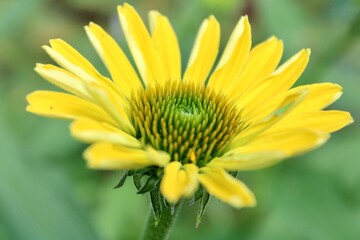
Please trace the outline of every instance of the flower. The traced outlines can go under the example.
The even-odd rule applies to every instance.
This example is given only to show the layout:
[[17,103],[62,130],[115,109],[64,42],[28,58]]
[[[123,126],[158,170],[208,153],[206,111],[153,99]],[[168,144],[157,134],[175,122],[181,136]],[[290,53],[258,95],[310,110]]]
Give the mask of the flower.
[[332,83],[321,83],[291,88],[303,72],[309,60],[310,49],[303,49],[277,68],[283,52],[283,42],[274,36],[251,48],[251,29],[247,16],[240,18],[218,62],[211,72],[217,57],[220,39],[220,26],[213,15],[203,21],[196,38],[185,72],[181,74],[181,57],[176,35],[168,19],[156,11],[150,11],[150,34],[135,9],[127,4],[118,7],[120,22],[137,69],[136,71],[118,44],[98,25],[91,23],[84,28],[90,40],[111,75],[111,79],[102,75],[78,52],[61,39],[50,40],[50,46],[44,46],[45,50],[60,67],[49,64],[37,64],[35,70],[45,79],[68,92],[36,91],[27,96],[27,111],[44,116],[73,120],[70,133],[77,139],[93,144],[85,151],[84,156],[90,168],[112,170],[128,170],[125,177],[132,176],[140,194],[149,191],[153,200],[159,197],[158,192],[170,203],[175,204],[183,197],[208,198],[208,193],[237,208],[256,205],[255,196],[245,184],[234,176],[237,171],[254,170],[272,165],[282,160],[316,148],[328,140],[330,133],[339,130],[353,121],[348,111],[322,110],[340,97],[342,90],[340,86]]

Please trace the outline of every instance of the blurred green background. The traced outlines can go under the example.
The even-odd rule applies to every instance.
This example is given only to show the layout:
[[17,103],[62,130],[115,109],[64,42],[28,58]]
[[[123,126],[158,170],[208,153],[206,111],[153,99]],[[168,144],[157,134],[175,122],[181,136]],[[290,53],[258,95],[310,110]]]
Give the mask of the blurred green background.
[[[248,14],[252,25],[254,44],[274,34],[285,41],[285,59],[306,46],[312,49],[311,61],[299,84],[329,81],[344,86],[344,95],[330,108],[350,111],[356,122],[333,136],[325,146],[304,156],[291,159],[271,168],[252,172],[241,173],[239,177],[246,182],[258,197],[258,207],[251,209],[236,210],[212,198],[199,229],[195,229],[196,206],[189,207],[182,212],[171,239],[296,239],[327,239],[360,239],[360,118],[360,0],[267,0],[245,1],[234,0],[224,1],[212,0],[184,1],[146,0],[140,1],[130,1],[145,19],[150,9],[157,9],[169,17],[178,35],[185,65],[201,20],[211,14],[216,16],[222,26],[222,47],[226,43],[228,36],[241,15]],[[105,74],[104,68],[82,29],[90,20],[100,24],[112,34],[128,52],[116,15],[116,6],[123,1],[85,0],[0,0],[0,233],[0,239],[30,240],[97,239],[113,240],[118,239],[136,239],[140,236],[149,211],[148,196],[137,195],[131,181],[127,182],[123,189],[112,190],[122,173],[117,172],[105,172],[88,170],[81,156],[86,145],[77,142],[68,135],[68,122],[38,117],[25,112],[25,94],[37,89],[55,89],[32,71],[36,62],[47,63],[52,62],[41,48],[50,39],[59,37],[69,42],[87,57]]]

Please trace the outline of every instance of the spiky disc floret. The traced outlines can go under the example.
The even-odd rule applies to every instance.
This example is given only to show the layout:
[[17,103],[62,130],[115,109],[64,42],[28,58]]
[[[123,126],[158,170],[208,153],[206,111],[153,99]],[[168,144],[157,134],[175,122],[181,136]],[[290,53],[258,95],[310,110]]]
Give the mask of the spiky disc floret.
[[241,122],[240,113],[223,95],[214,93],[204,86],[196,85],[192,83],[180,82],[174,83],[169,81],[169,84],[164,86],[157,85],[148,87],[140,90],[132,96],[130,101],[131,107],[131,119],[136,130],[136,137],[141,140],[144,145],[150,144],[158,150],[164,151],[170,154],[172,160],[181,162],[185,164],[189,162],[195,162],[200,167],[204,166],[213,158],[221,155],[225,150],[227,145],[233,138],[236,134],[244,128],[244,124]]

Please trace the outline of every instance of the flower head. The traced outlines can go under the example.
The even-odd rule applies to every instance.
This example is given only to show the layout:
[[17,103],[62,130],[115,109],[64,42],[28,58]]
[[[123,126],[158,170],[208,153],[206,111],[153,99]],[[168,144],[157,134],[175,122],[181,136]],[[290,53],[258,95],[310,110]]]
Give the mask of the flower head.
[[237,24],[219,60],[212,71],[218,52],[220,37],[220,26],[213,15],[202,22],[185,71],[181,74],[181,58],[177,38],[170,23],[166,17],[155,11],[150,12],[151,35],[136,11],[128,3],[118,7],[120,22],[136,66],[136,71],[117,43],[98,25],[91,23],[84,28],[90,40],[111,75],[111,79],[102,75],[79,53],[64,41],[59,39],[49,41],[51,46],[44,46],[45,50],[60,67],[49,64],[37,64],[35,70],[45,79],[68,92],[36,91],[28,95],[28,111],[39,115],[73,120],[70,131],[75,138],[93,144],[85,151],[84,156],[90,168],[112,170],[127,170],[126,176],[132,176],[140,193],[150,192],[153,203],[163,197],[170,203],[174,204],[184,197],[208,199],[208,193],[235,207],[255,206],[255,197],[245,184],[235,177],[235,172],[264,168],[285,159],[318,147],[329,139],[329,134],[353,122],[350,113],[323,109],[341,96],[341,86],[330,83],[321,83],[291,88],[306,68],[310,54],[309,48],[301,50],[283,64],[277,68],[283,52],[283,42],[274,36],[251,48],[251,29],[247,16],[242,17]]

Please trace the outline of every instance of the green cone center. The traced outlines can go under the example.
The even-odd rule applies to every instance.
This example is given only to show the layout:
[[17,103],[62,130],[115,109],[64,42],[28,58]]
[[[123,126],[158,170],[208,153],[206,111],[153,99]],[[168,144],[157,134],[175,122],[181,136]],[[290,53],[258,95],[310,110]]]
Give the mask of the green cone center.
[[204,86],[196,86],[191,83],[179,82],[181,83],[170,83],[163,86],[148,86],[145,90],[141,89],[138,93],[134,94],[130,100],[131,110],[131,119],[136,131],[136,136],[143,144],[153,146],[155,149],[164,151],[170,154],[172,160],[184,163],[195,162],[199,167],[203,166],[213,158],[222,155],[225,150],[227,145],[243,127],[240,117],[239,111],[221,94],[216,94]]

